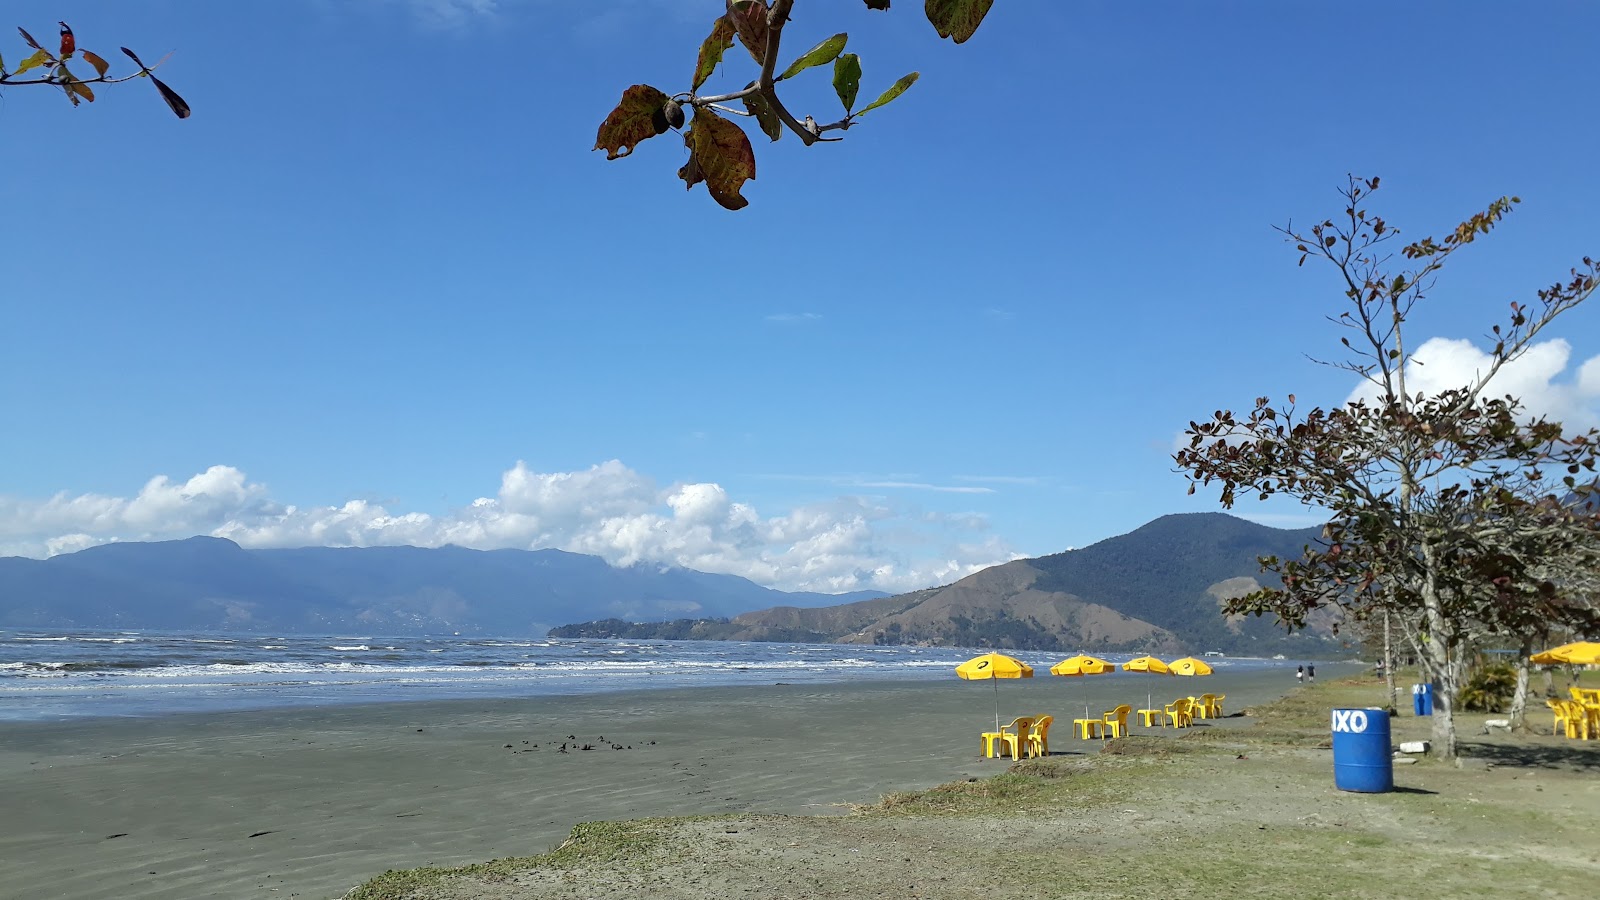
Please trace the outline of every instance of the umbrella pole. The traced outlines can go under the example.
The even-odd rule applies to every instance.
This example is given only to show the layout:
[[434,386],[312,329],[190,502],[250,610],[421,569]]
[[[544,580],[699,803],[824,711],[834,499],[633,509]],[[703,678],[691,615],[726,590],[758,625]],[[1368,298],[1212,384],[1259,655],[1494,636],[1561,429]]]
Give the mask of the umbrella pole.
[[994,687],[995,709],[995,732],[1000,733],[1000,726],[998,710],[998,678],[990,677]]

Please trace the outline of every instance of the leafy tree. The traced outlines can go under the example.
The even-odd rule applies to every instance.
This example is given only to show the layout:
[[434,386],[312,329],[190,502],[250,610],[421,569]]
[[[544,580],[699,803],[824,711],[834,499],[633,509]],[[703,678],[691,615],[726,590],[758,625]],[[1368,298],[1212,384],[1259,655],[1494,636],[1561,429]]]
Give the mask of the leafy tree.
[[[743,128],[718,112],[753,119],[762,134],[776,142],[787,129],[806,145],[843,139],[826,135],[856,126],[864,115],[896,99],[914,84],[920,74],[913,72],[901,77],[865,106],[856,107],[863,69],[858,54],[844,52],[849,34],[833,34],[802,54],[779,72],[780,45],[796,0],[725,0],[725,8],[699,49],[689,90],[670,95],[652,85],[636,84],[625,90],[619,103],[599,127],[595,149],[606,149],[608,160],[626,157],[643,140],[684,126],[687,106],[693,114],[683,138],[690,156],[677,173],[690,189],[703,182],[715,202],[733,211],[749,203],[740,192],[745,181],[755,179],[754,150]],[[824,125],[809,115],[801,119],[791,112],[779,95],[779,84],[831,62],[833,87],[844,109],[844,117]],[[925,14],[940,36],[962,44],[974,34],[994,0],[925,0]],[[760,72],[739,91],[713,95],[697,93],[736,41],[746,48]],[[868,10],[889,10],[891,0],[864,0]],[[737,100],[743,109],[728,106]]]
[[1264,396],[1242,417],[1225,410],[1188,427],[1188,445],[1173,457],[1191,486],[1217,486],[1222,504],[1230,508],[1240,495],[1288,495],[1330,516],[1321,536],[1297,559],[1263,558],[1263,569],[1279,576],[1279,583],[1229,603],[1229,612],[1271,613],[1290,628],[1301,626],[1312,611],[1332,606],[1359,620],[1387,614],[1410,642],[1439,695],[1432,729],[1435,747],[1448,758],[1457,752],[1453,708],[1473,638],[1486,632],[1521,635],[1544,625],[1590,632],[1600,628],[1600,617],[1547,572],[1548,561],[1578,558],[1594,548],[1600,524],[1594,511],[1563,498],[1592,489],[1600,432],[1566,434],[1560,424],[1526,415],[1515,398],[1490,396],[1486,389],[1503,366],[1523,353],[1544,328],[1594,293],[1600,269],[1587,257],[1568,279],[1538,292],[1536,304],[1512,303],[1508,325],[1492,327],[1490,363],[1466,385],[1431,395],[1408,390],[1405,377],[1413,358],[1403,330],[1415,305],[1429,294],[1443,265],[1511,212],[1518,199],[1500,198],[1441,240],[1430,237],[1402,246],[1398,262],[1389,251],[1398,232],[1364,208],[1379,180],[1349,179],[1342,218],[1322,221],[1307,231],[1281,228],[1304,260],[1315,257],[1333,265],[1341,280],[1347,308],[1330,321],[1351,332],[1340,339],[1352,359],[1329,363],[1368,382],[1373,397],[1301,413],[1292,394],[1278,407]]
[[[125,47],[118,48],[140,68],[137,72],[123,76],[110,76],[110,64],[97,53],[78,47],[73,30],[64,21],[59,23],[59,48],[54,54],[43,46],[27,31],[19,26],[18,31],[32,52],[19,62],[15,71],[8,70],[4,58],[0,55],[0,86],[48,85],[60,88],[74,106],[97,99],[91,86],[97,84],[116,84],[143,77],[149,78],[171,110],[181,119],[189,117],[192,111],[184,99],[152,73],[166,60],[147,67],[133,51]],[[80,78],[68,68],[68,62],[76,58],[81,59],[96,71],[95,77]]]

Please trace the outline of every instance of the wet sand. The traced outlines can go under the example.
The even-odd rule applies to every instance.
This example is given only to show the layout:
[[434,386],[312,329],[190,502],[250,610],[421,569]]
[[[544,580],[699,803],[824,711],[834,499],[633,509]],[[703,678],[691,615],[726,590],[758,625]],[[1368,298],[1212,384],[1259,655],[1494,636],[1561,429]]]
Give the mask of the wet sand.
[[[707,688],[520,700],[454,701],[3,726],[0,741],[0,894],[33,898],[332,898],[385,869],[457,864],[543,852],[564,839],[574,824],[588,820],[746,811],[813,815],[841,812],[885,794],[1003,770],[1006,761],[980,759],[978,733],[993,727],[992,684],[949,681]],[[1073,738],[1069,722],[1088,703],[1096,714],[1120,702],[1142,707],[1148,688],[1158,701],[1201,691],[1227,692],[1226,713],[1292,690],[1292,674],[1278,670],[1189,680],[1127,675],[1000,682],[1000,716],[1053,713],[1052,753],[1095,752]],[[1242,725],[1237,718],[1210,727]]]

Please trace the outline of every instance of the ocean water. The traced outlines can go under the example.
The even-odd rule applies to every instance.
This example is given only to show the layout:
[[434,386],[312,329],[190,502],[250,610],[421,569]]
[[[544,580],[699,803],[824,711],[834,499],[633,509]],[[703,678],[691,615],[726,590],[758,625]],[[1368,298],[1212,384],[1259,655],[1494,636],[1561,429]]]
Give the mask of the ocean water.
[[[950,679],[954,667],[981,649],[731,642],[522,639],[451,636],[387,637],[374,635],[274,636],[137,631],[49,631],[0,629],[0,721],[55,721],[95,717],[140,717],[178,713],[420,700],[567,695],[626,690],[721,685],[834,682],[862,679]],[[1220,669],[1292,666],[1293,662],[1229,658],[1209,660]],[[1042,675],[1067,653],[1014,652]],[[1120,662],[1132,656],[1111,654],[1105,658]]]

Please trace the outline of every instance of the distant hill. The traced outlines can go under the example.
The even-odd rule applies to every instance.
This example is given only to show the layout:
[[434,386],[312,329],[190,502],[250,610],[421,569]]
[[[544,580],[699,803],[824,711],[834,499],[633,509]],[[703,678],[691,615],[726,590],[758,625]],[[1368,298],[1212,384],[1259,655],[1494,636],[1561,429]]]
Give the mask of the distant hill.
[[1270,618],[1226,618],[1219,611],[1223,601],[1261,587],[1258,556],[1298,556],[1318,531],[1274,529],[1220,513],[1168,515],[1131,532],[1081,549],[994,566],[944,587],[820,608],[787,605],[717,620],[645,624],[594,622],[565,626],[553,634],[646,637],[686,636],[719,639],[976,646],[1034,650],[1188,652],[1216,650],[1240,655],[1303,650],[1332,638],[1331,619],[1316,619],[1306,634],[1290,636]]
[[354,632],[402,634],[444,631],[502,635],[543,634],[555,623],[613,615],[639,621],[684,617],[726,617],[779,603],[804,607],[881,596],[870,591],[841,595],[778,592],[739,577],[657,566],[614,567],[597,557],[552,550],[472,550],[451,546],[435,549],[404,547],[246,550],[226,539],[199,537],[179,541],[107,544],[47,559],[0,558],[0,626],[48,628],[133,628],[327,633]]

